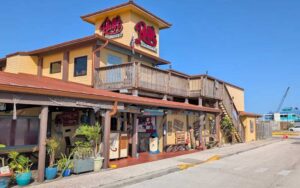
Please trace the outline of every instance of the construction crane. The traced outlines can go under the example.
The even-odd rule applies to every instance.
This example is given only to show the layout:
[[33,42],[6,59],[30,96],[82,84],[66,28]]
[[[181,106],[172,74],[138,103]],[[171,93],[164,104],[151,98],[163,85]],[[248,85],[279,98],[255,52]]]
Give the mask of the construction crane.
[[289,86],[286,90],[286,91],[283,97],[282,98],[280,103],[278,107],[276,112],[279,113],[286,98],[290,88]]

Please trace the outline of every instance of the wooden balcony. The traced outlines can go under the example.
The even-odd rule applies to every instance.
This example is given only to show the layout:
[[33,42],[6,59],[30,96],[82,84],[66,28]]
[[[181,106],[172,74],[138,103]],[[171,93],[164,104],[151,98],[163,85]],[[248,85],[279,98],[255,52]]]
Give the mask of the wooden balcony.
[[143,90],[156,93],[184,97],[188,97],[188,90],[189,82],[187,78],[179,74],[173,73],[169,71],[164,70],[138,63],[124,63],[124,64],[102,67],[97,69],[96,78],[95,76],[96,83],[96,87],[98,88],[110,90],[133,89]]
[[215,99],[222,100],[224,89],[224,83],[223,83],[206,75],[195,76],[191,77],[174,71],[164,70],[138,63],[126,63],[122,64],[98,68],[95,77],[96,83],[96,87],[99,88],[109,90],[120,90],[124,89],[131,90],[135,89],[144,91],[149,92],[172,96],[181,97],[191,97],[193,98],[202,97]]

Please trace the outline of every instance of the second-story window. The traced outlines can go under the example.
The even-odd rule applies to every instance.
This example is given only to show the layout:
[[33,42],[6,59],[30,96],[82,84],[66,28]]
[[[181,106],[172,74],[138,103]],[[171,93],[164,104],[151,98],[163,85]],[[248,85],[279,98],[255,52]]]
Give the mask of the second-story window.
[[74,63],[74,74],[75,78],[77,76],[82,76],[87,75],[87,56],[81,56],[83,57],[79,57],[75,58]]
[[61,61],[58,61],[50,63],[50,74],[60,73],[61,71]]
[[108,54],[107,59],[107,64],[108,66],[113,65],[122,64],[122,58],[118,56],[110,54]]

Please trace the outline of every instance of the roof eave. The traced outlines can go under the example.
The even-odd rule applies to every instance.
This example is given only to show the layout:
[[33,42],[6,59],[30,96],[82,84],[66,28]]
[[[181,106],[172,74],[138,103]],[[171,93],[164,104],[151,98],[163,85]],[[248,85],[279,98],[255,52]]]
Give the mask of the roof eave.
[[132,6],[147,14],[148,16],[152,17],[158,21],[159,23],[160,21],[160,29],[164,29],[169,28],[173,25],[172,24],[153,14],[144,8],[138,5],[132,1],[131,1],[118,5],[102,10],[96,12],[81,16],[81,19],[89,23],[93,24],[94,22],[88,19],[96,15],[103,14],[103,13],[111,11],[128,6]]

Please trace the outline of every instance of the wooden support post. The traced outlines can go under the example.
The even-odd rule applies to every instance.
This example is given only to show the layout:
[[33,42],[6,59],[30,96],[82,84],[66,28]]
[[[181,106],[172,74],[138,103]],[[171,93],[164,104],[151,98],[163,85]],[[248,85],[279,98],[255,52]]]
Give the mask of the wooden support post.
[[123,114],[124,127],[123,128],[124,130],[123,131],[127,132],[128,128],[128,119],[127,114],[125,111]]
[[138,142],[137,140],[138,134],[137,125],[138,121],[137,118],[137,114],[134,114],[133,117],[133,128],[132,143],[132,157],[135,158],[137,157],[137,146]]
[[99,73],[98,68],[100,68],[100,50],[94,51],[95,50],[100,47],[96,45],[96,46],[93,47],[93,58],[94,58],[93,60],[94,64],[93,73],[92,84],[94,88],[99,88],[100,81],[100,77]]
[[183,103],[189,104],[189,99],[187,98],[185,98],[185,102]]
[[69,51],[65,51],[63,55],[62,68],[62,80],[67,81],[68,81],[69,71]]
[[221,114],[220,113],[216,115],[216,121],[215,119],[216,123],[216,131],[218,143],[218,146],[222,145],[221,144],[220,132],[221,126]]
[[219,103],[217,99],[214,104],[214,108],[219,109]]
[[103,155],[104,159],[103,168],[106,169],[109,167],[110,151],[110,138],[111,122],[111,118],[110,113],[111,112],[107,111],[105,113],[105,120],[104,129],[103,146]]
[[132,91],[132,95],[134,96],[138,96],[138,91],[139,90],[135,89],[133,90]]
[[203,101],[201,97],[199,97],[198,100],[198,106],[203,106]]
[[89,110],[89,112],[90,124],[93,125],[96,123],[95,111],[92,109],[93,110]]
[[46,157],[46,138],[47,132],[48,114],[48,106],[43,106],[41,112],[40,117],[40,121],[39,140],[39,145],[38,164],[38,179],[37,177],[38,182],[43,182],[44,180],[45,163]]
[[37,74],[40,78],[42,75],[43,61],[43,57],[38,57],[38,67]]
[[199,121],[199,133],[200,131],[199,136],[199,141],[200,145],[204,148],[202,149],[206,149],[206,148],[203,137],[202,132],[205,125],[205,114],[202,112],[200,112]]
[[163,100],[167,101],[168,99],[168,95],[164,94],[166,95],[164,95],[162,100]]

